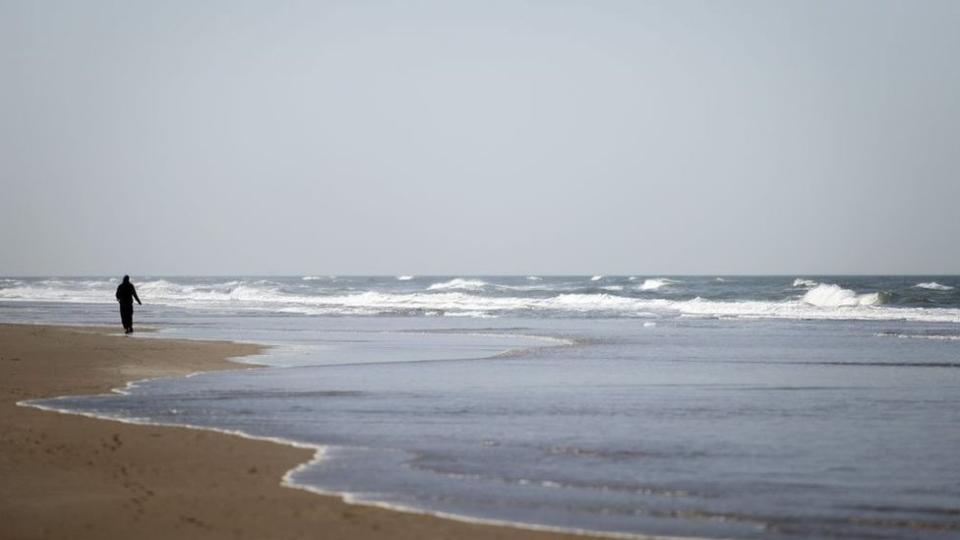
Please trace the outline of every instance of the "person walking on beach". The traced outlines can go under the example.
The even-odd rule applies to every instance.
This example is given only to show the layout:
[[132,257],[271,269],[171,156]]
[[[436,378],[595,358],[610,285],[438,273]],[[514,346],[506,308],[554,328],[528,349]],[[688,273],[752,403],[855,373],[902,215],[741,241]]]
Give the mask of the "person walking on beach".
[[126,334],[133,333],[133,300],[135,299],[138,305],[142,305],[140,300],[133,285],[130,281],[128,275],[124,275],[122,283],[118,287],[116,293],[116,298],[120,305],[121,320]]

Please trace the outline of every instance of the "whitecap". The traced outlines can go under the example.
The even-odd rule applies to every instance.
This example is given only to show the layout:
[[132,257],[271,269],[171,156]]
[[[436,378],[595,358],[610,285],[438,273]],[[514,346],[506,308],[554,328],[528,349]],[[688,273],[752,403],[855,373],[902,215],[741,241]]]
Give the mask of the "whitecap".
[[955,287],[945,285],[934,282],[924,282],[916,284],[912,287],[930,290],[942,291],[946,291],[953,290]]
[[882,304],[883,300],[879,293],[858,294],[854,291],[849,289],[845,289],[835,284],[821,284],[809,290],[803,297],[802,301],[808,304],[820,307],[840,307],[863,306],[872,306]]
[[395,277],[399,281],[408,281],[414,279],[414,276],[410,275],[400,275]]
[[591,277],[591,281],[598,281],[602,279],[603,279],[604,276],[602,275],[595,275]]
[[672,283],[675,283],[675,281],[665,278],[654,278],[650,279],[646,279],[638,288],[639,290],[646,291],[657,290]]
[[488,284],[481,280],[457,278],[445,282],[435,283],[429,286],[427,290],[453,290],[457,289],[466,290],[481,290]]
[[818,286],[820,284],[817,282],[812,280],[800,278],[798,278],[793,281],[792,287],[798,287],[813,288]]

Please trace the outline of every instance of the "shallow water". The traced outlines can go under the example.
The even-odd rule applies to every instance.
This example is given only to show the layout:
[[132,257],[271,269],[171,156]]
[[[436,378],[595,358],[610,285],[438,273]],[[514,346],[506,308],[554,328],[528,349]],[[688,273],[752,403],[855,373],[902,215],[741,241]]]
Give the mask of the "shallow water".
[[[139,312],[140,321],[163,326],[160,336],[241,339],[276,344],[276,350],[255,360],[280,367],[138,383],[129,394],[44,400],[42,405],[117,417],[219,428],[325,446],[325,459],[297,471],[292,480],[318,489],[350,494],[351,499],[463,516],[602,531],[749,538],[956,538],[960,533],[960,327],[948,318],[957,306],[946,299],[919,301],[926,295],[951,296],[956,289],[917,288],[916,299],[904,300],[915,284],[933,281],[946,288],[957,279],[877,278],[840,295],[849,299],[883,291],[888,303],[816,306],[802,300],[817,285],[793,287],[793,278],[757,278],[752,289],[742,282],[716,294],[727,312],[758,301],[772,306],[769,318],[756,313],[696,315],[667,304],[652,310],[650,302],[692,302],[660,292],[656,298],[568,292],[536,293],[603,296],[582,301],[605,308],[555,310],[504,310],[458,317],[432,316],[410,309],[397,316],[313,316],[246,305],[168,305]],[[115,318],[111,305],[37,302],[24,299],[0,303],[0,318],[68,322]],[[453,279],[383,279],[359,294],[441,294]],[[473,305],[510,292],[483,293],[485,285],[453,283],[473,290]],[[621,299],[644,302],[641,314],[608,308]],[[586,278],[579,285],[630,282],[629,278]],[[419,293],[387,291],[397,283],[422,289]],[[506,286],[536,281],[501,277]],[[787,313],[818,313],[812,317],[786,317]]]

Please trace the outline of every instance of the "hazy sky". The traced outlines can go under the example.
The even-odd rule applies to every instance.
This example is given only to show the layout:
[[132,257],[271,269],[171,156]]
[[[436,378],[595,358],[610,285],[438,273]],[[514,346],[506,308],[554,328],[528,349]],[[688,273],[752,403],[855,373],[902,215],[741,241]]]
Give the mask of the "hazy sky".
[[960,2],[802,1],[607,1],[175,2],[0,0],[0,274],[167,274],[788,273],[960,273]]

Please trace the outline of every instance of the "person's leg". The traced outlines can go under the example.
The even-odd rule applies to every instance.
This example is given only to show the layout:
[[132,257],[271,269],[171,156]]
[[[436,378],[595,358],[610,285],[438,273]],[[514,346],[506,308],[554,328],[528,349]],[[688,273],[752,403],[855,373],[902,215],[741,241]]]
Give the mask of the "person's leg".
[[132,312],[133,310],[132,305],[127,305],[121,304],[120,308],[122,324],[126,332],[128,333],[132,331]]

